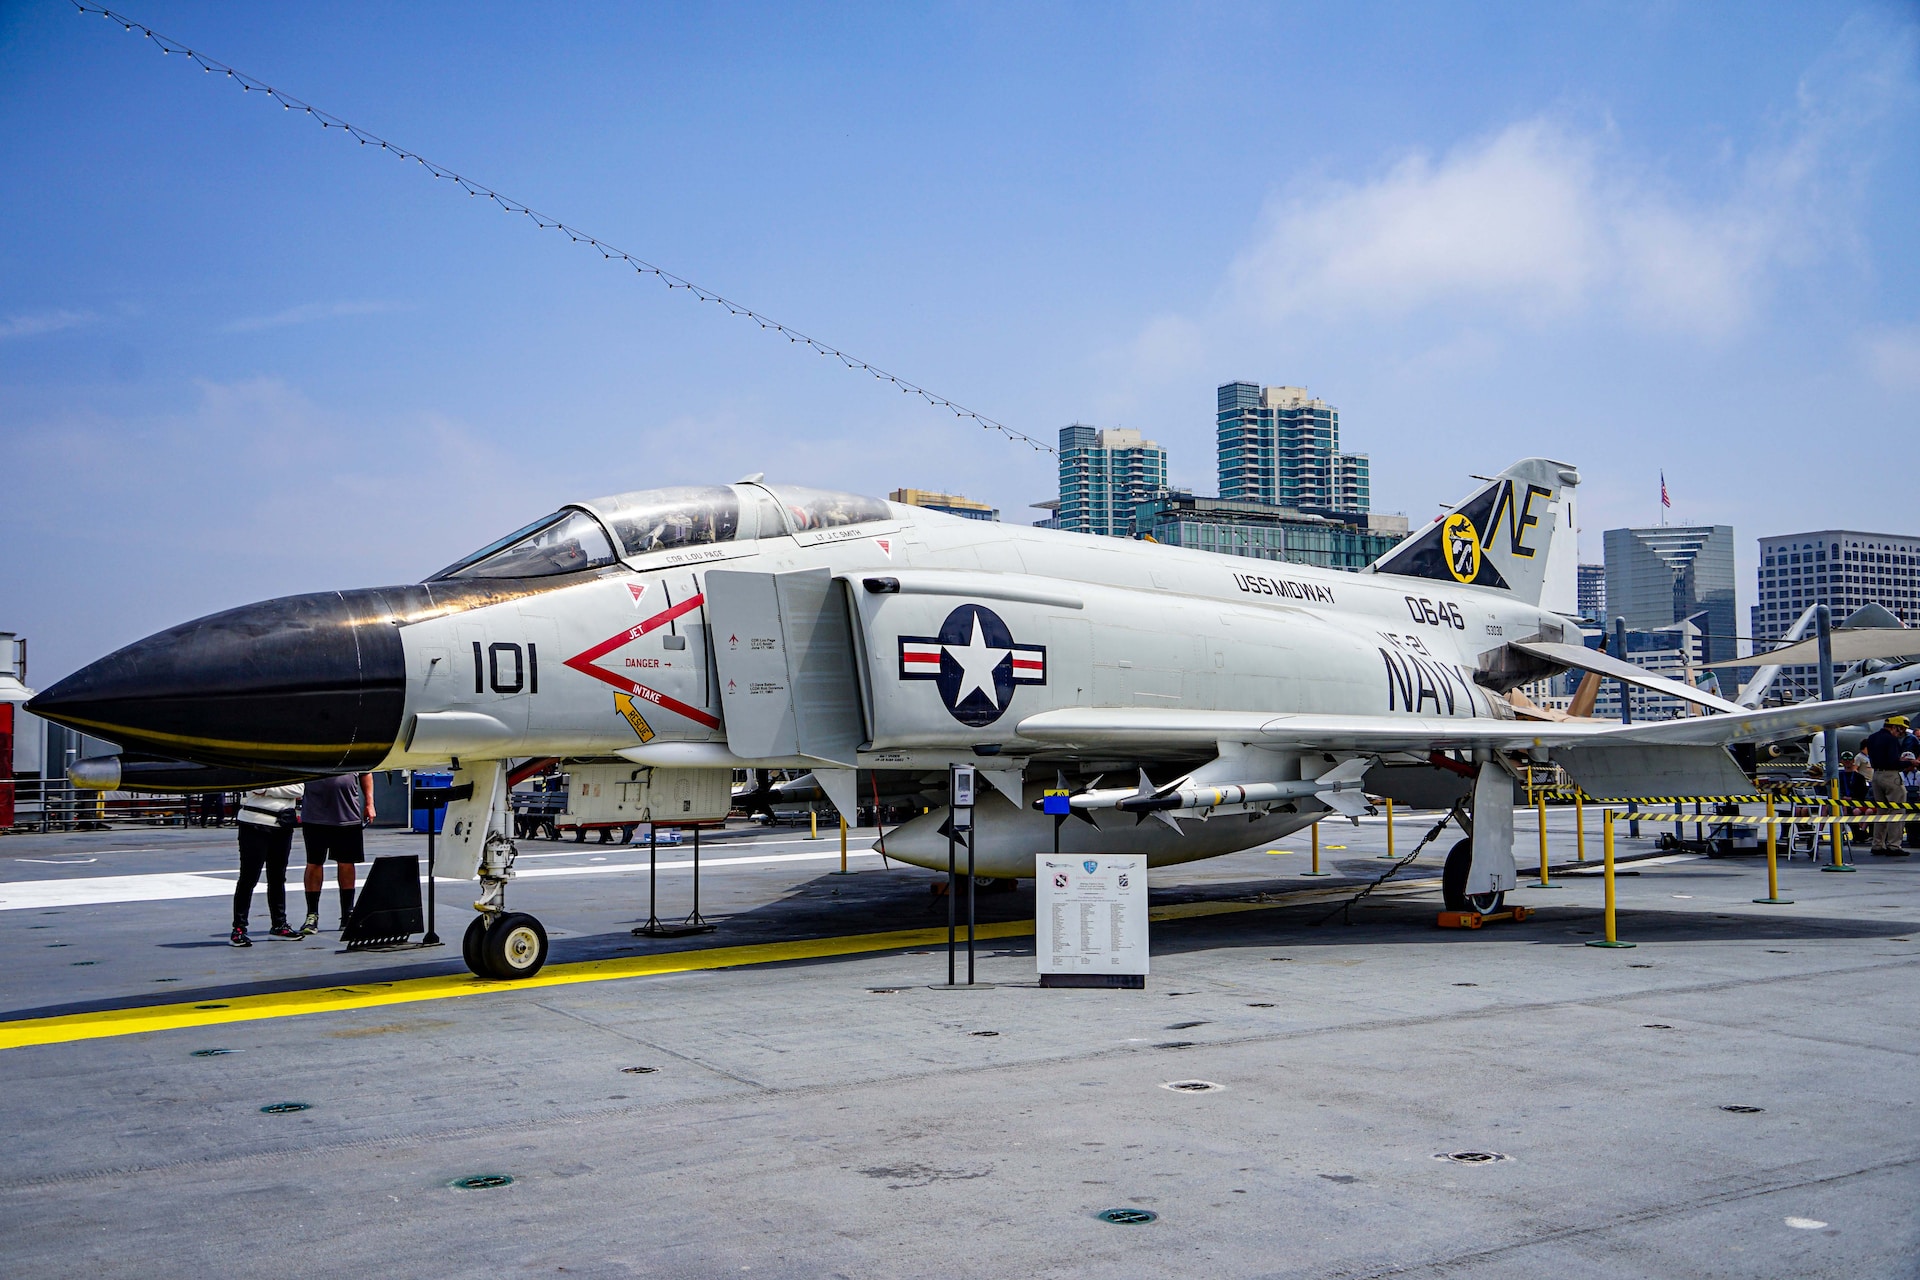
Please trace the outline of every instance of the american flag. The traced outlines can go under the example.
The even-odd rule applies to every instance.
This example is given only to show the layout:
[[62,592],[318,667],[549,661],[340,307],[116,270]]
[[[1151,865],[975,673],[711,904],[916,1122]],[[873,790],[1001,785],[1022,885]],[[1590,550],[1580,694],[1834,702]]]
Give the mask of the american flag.
[[1664,477],[1663,470],[1660,474],[1660,500],[1663,508],[1671,508],[1671,503],[1670,498]]

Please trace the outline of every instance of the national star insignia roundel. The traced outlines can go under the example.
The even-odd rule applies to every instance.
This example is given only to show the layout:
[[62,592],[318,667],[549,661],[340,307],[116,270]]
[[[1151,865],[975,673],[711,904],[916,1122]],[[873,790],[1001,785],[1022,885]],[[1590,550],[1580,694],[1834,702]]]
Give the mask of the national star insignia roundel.
[[1045,646],[1015,643],[1005,622],[989,608],[967,603],[956,608],[946,617],[938,636],[900,636],[900,679],[933,681],[944,705],[957,721],[975,728],[993,723],[1008,709],[1016,686],[1046,684]]

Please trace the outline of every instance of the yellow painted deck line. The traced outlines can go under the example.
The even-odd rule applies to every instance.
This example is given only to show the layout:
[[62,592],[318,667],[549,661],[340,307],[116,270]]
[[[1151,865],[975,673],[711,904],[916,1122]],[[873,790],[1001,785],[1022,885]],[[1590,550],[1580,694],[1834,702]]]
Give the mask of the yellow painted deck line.
[[[702,949],[550,965],[532,978],[509,982],[490,981],[463,974],[232,997],[221,1001],[158,1005],[0,1022],[0,1050],[192,1027],[199,1027],[666,974],[872,953],[945,943],[946,930],[942,927]],[[1351,895],[1353,886],[1280,895],[1265,901],[1216,901],[1175,904],[1151,910],[1150,920],[1169,921],[1264,910]],[[975,938],[988,940],[1029,936],[1035,931],[1031,919],[978,925]],[[1432,888],[1438,879],[1396,883],[1398,890]]]

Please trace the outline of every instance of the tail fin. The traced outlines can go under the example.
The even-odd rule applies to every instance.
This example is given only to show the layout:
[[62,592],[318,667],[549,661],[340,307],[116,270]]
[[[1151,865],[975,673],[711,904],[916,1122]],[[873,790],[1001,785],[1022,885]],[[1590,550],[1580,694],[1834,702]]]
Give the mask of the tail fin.
[[1415,532],[1370,567],[1367,571],[1507,590],[1527,602],[1570,615],[1576,611],[1577,535],[1573,494],[1580,480],[1574,466],[1542,458],[1530,458],[1514,463],[1441,518]]

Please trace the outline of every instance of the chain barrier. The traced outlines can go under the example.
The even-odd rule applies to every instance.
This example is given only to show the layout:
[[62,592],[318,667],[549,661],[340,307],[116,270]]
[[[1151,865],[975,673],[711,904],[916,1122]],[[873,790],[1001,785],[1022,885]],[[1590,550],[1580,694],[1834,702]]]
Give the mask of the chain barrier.
[[111,9],[70,0],[81,15],[98,15],[153,43],[163,55],[180,55],[205,73],[222,75],[248,93],[259,93],[290,111],[309,117],[326,130],[335,130],[365,146],[372,146],[405,162],[414,162],[437,180],[445,180],[472,197],[484,197],[506,213],[527,216],[539,229],[555,231],[600,253],[604,260],[622,262],[640,275],[652,275],[670,290],[686,290],[698,301],[717,305],[822,356],[837,359],[849,370],[865,373],[925,402],[1047,455],[1057,454],[1055,447],[746,306],[530,206],[284,92],[251,75],[208,56]]

